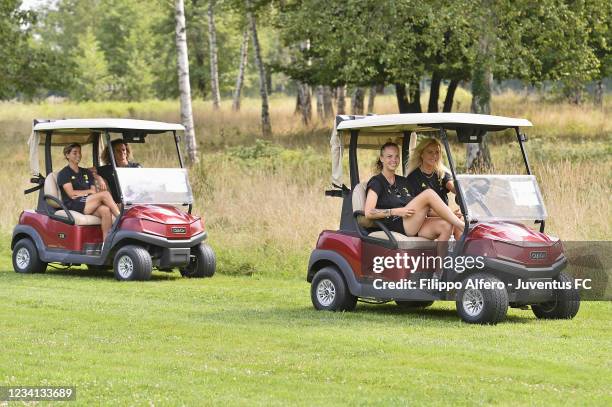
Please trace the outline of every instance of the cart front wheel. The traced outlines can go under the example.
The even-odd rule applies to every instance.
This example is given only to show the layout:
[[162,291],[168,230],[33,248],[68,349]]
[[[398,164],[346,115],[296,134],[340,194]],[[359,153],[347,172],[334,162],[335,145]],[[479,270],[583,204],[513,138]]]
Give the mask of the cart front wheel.
[[120,249],[116,254],[114,260],[114,274],[116,279],[120,281],[144,280],[148,280],[151,278],[152,268],[152,262],[151,257],[147,250],[139,246],[133,245],[129,245]]
[[572,319],[578,312],[580,305],[580,298],[579,291],[575,288],[573,280],[569,275],[562,271],[557,278],[557,281],[561,282],[564,286],[571,286],[571,289],[558,289],[553,292],[554,298],[552,301],[544,303],[532,305],[532,310],[535,316],[540,319]]
[[188,265],[180,269],[182,277],[195,278],[211,277],[215,274],[216,266],[216,257],[212,248],[208,244],[202,243],[191,249],[191,259]]

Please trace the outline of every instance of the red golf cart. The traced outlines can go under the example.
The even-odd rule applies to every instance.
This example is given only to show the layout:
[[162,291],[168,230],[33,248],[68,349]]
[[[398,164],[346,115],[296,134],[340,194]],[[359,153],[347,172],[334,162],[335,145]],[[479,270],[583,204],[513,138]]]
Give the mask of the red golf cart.
[[[203,218],[191,214],[193,196],[179,146],[180,138],[178,132],[184,131],[183,125],[150,121],[123,119],[71,119],[67,120],[35,120],[29,144],[32,170],[36,176],[30,180],[37,185],[24,193],[39,192],[36,209],[23,211],[13,231],[11,246],[14,270],[19,273],[43,273],[50,262],[66,266],[86,264],[89,268],[113,270],[117,280],[149,280],[153,269],[169,272],[178,267],[184,277],[210,277],[214,274],[216,262],[214,252],[204,241],[207,237]],[[52,146],[64,146],[70,143],[80,143],[84,150],[90,146],[93,166],[100,168],[99,156],[104,146],[110,146],[111,137],[123,139],[127,144],[152,142],[158,148],[161,140],[171,141],[176,147],[179,167],[173,168],[117,168],[112,147],[108,149],[112,165],[107,165],[104,176],[111,192],[120,205],[121,213],[112,226],[111,231],[103,245],[100,218],[69,210],[63,204],[56,175],[66,162],[61,159],[61,149],[52,154]],[[45,177],[38,170],[38,146],[44,146]],[[61,164],[60,168],[53,168],[53,154]]]
[[[485,115],[454,113],[429,113],[362,116],[337,116],[332,139],[332,189],[325,195],[343,198],[339,230],[326,230],[321,233],[308,265],[307,280],[311,285],[311,297],[314,307],[319,310],[350,311],[355,308],[357,300],[379,303],[394,301],[402,307],[426,307],[439,300],[454,300],[460,316],[465,322],[495,324],[505,318],[508,306],[525,309],[530,306],[537,318],[573,318],[579,310],[580,298],[572,278],[562,271],[567,262],[560,239],[544,233],[546,212],[536,180],[532,173],[524,146],[527,139],[518,128],[532,126],[528,120]],[[359,179],[358,148],[376,149],[389,140],[400,145],[404,175],[416,133],[437,137],[443,143],[457,194],[456,199],[465,220],[465,230],[460,239],[451,243],[448,253],[438,253],[438,242],[389,231],[382,222],[365,219],[364,212],[367,179]],[[492,137],[511,130],[516,136],[527,173],[517,175],[457,174],[448,137],[456,137],[460,143],[479,143],[487,132]],[[342,150],[348,148],[350,188],[342,184]],[[421,263],[394,261],[421,258]],[[533,222],[539,225],[539,231],[526,225]],[[382,268],[382,261],[389,261]]]

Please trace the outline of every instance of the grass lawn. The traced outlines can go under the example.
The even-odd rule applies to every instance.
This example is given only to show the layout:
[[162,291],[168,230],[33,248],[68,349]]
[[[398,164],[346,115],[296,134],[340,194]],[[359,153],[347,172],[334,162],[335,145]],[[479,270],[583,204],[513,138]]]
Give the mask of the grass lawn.
[[12,271],[9,251],[5,244],[0,251],[0,385],[76,385],[78,404],[158,405],[195,404],[335,405],[514,404],[610,405],[612,305],[602,302],[584,303],[575,321],[539,321],[528,311],[511,310],[507,321],[493,327],[462,324],[455,312],[453,303],[440,303],[425,311],[401,311],[392,305],[359,305],[355,313],[327,313],[313,311],[306,281],[286,278],[218,276],[203,280],[186,280],[175,274],[155,273],[152,282],[117,283],[110,273],[96,273],[85,270],[59,271],[50,269],[45,275],[18,275]]

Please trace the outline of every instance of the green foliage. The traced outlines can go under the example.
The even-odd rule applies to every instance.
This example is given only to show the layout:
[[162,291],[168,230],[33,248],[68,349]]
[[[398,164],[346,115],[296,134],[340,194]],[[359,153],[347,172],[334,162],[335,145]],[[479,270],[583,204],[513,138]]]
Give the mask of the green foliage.
[[36,13],[20,10],[21,1],[15,0],[0,0],[0,100],[21,96],[28,100],[45,89],[53,86],[60,81],[61,73],[54,71],[53,66],[62,66],[55,51],[33,40],[31,34],[32,27],[36,22]]
[[266,140],[257,139],[254,146],[242,146],[232,147],[228,150],[230,157],[235,157],[243,161],[247,161],[249,162],[257,160],[261,158],[270,158],[278,156],[282,149],[282,147]]
[[77,75],[74,82],[73,93],[74,98],[78,100],[104,100],[109,97],[110,91],[111,80],[104,53],[100,48],[97,40],[93,33],[92,29],[88,28],[83,36],[81,36],[77,47],[75,58],[76,69]]

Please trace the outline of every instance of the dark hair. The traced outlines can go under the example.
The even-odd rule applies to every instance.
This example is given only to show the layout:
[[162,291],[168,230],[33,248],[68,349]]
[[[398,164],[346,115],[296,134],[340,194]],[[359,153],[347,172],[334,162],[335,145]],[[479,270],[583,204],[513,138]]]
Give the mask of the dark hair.
[[75,147],[81,148],[81,144],[77,143],[70,143],[63,148],[63,153],[64,157],[71,152],[73,148],[77,148]]
[[[126,147],[127,155],[129,160],[133,159],[132,158],[132,153],[129,144],[122,139],[116,139],[110,142],[114,152],[114,150],[117,145],[125,145]],[[108,146],[105,146],[103,150],[101,155],[101,159],[104,164],[111,164],[110,154],[109,151]]]
[[394,143],[395,142],[388,141],[381,146],[379,156],[376,161],[375,164],[375,172],[381,173],[380,172],[382,171],[383,167],[381,160],[380,162],[380,157],[382,156],[384,151],[387,147],[392,147],[390,146],[397,148],[399,151],[399,147],[398,144]]

